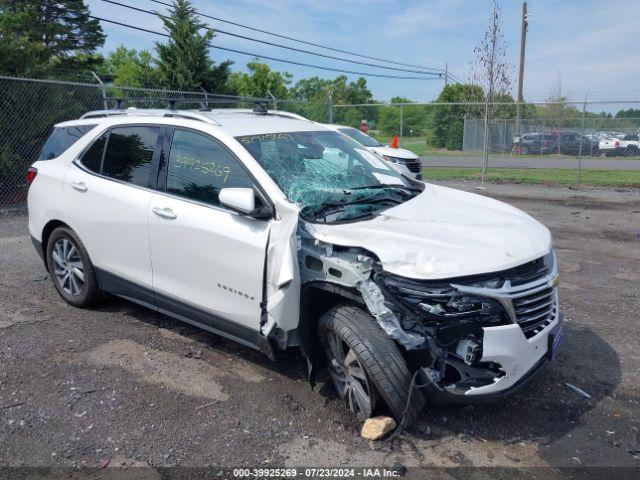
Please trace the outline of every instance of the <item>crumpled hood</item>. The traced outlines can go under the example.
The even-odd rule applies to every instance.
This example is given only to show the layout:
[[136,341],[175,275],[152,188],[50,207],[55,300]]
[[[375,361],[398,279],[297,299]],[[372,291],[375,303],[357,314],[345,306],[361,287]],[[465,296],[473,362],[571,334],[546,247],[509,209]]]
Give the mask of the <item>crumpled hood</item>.
[[420,158],[414,153],[408,150],[401,148],[393,148],[389,146],[380,146],[378,147],[366,147],[371,151],[375,152],[379,154],[402,159],[411,160]]
[[520,265],[549,253],[552,243],[550,232],[546,227],[525,213],[505,203],[483,196],[445,187],[428,184],[423,192],[409,201],[385,211],[371,220],[342,224],[306,224],[306,230],[318,240],[336,245],[358,247],[369,250],[379,258],[385,271],[402,276],[417,279],[441,279],[500,271]]

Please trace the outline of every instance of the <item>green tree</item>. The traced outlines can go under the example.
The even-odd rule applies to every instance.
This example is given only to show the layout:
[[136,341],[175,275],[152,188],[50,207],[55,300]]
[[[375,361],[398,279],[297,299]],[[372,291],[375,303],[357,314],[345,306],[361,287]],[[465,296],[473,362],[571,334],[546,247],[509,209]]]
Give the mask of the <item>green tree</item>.
[[186,0],[174,0],[168,16],[158,14],[163,23],[163,27],[169,35],[169,39],[167,43],[156,42],[156,49],[158,56],[157,64],[164,85],[169,88],[179,90],[196,90],[208,84],[213,68],[213,63],[208,54],[210,43],[214,36],[214,31],[206,26],[200,19],[195,8]]
[[138,51],[121,45],[107,55],[103,66],[98,70],[98,74],[103,78],[110,81],[116,85],[126,87],[151,87],[158,86],[161,81],[160,72],[156,65],[156,62],[151,53],[145,50]]
[[83,0],[43,0],[37,3],[26,0],[0,0],[0,72],[27,75],[44,74],[55,69],[61,71],[94,69],[102,63],[102,57],[96,54],[96,50],[103,45],[105,37],[98,21],[90,18],[88,9]]
[[[472,113],[473,107],[459,104],[459,102],[480,102],[484,101],[484,95],[481,87],[475,85],[459,84],[449,84],[443,88],[435,102],[439,104],[434,107],[431,121],[432,129],[431,142],[437,147],[445,147],[452,150],[461,150],[463,137],[464,123],[464,118]],[[452,103],[452,105],[441,105],[441,103]]]
[[[325,79],[314,77],[299,80],[291,89],[291,97],[299,101],[310,102],[308,108],[327,105],[330,98],[333,106],[340,105],[365,104],[373,102],[373,96],[367,85],[365,78],[361,77],[350,83],[345,75],[341,75],[333,79]],[[378,122],[378,107],[359,106],[357,107],[340,107],[333,110],[334,123],[343,124],[357,127],[363,119],[373,122]]]
[[615,114],[615,118],[618,119],[625,120],[628,125],[632,127],[636,128],[640,127],[640,109],[632,108],[627,109],[623,109],[619,111]]
[[561,78],[559,76],[553,89],[551,96],[546,99],[547,104],[537,107],[537,116],[544,121],[545,128],[559,128],[576,127],[580,125],[581,112],[574,106],[567,103],[567,98],[563,95]]
[[[404,105],[402,108],[402,132],[404,136],[416,135],[420,135],[426,132],[430,123],[430,119],[427,108],[421,105]],[[389,106],[380,108],[378,128],[381,132],[392,135],[400,133],[400,107],[394,106]],[[390,103],[414,103],[410,100],[403,97],[392,97]]]
[[289,94],[288,86],[291,82],[292,75],[287,72],[280,72],[272,70],[268,64],[261,63],[257,58],[247,64],[248,73],[244,72],[234,72],[229,77],[229,89],[237,93],[238,95],[264,98],[268,98],[270,94],[279,99],[284,99],[288,98]]

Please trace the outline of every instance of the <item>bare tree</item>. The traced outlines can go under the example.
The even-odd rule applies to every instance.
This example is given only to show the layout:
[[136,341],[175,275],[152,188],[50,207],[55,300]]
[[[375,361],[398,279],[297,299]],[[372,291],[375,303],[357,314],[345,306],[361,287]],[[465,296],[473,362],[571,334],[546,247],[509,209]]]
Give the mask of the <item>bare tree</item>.
[[[498,105],[494,102],[503,102],[510,98],[513,69],[507,58],[507,47],[502,30],[502,13],[497,1],[493,0],[489,24],[481,42],[474,50],[475,59],[470,64],[469,83],[481,88],[484,102],[484,108],[476,108],[479,117],[480,111],[484,109],[484,146],[483,179],[488,163],[489,144],[488,146],[490,120],[503,106]],[[479,99],[468,99],[477,103]]]
[[483,101],[488,101],[490,105],[490,113],[494,113],[498,106],[491,104],[510,98],[512,83],[513,67],[509,62],[507,56],[507,47],[502,30],[502,13],[497,1],[493,0],[489,24],[480,44],[474,48],[474,59],[470,65],[469,83],[482,88]]

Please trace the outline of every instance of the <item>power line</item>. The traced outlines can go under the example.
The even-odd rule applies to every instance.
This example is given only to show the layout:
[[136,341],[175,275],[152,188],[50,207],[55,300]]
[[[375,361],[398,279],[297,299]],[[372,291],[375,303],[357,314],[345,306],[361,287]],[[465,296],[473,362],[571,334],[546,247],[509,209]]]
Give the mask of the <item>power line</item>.
[[[334,68],[293,61],[240,50],[225,47],[217,46],[207,43],[206,45],[211,48],[269,60],[317,69],[363,76],[407,80],[437,80],[441,77],[423,77],[401,76],[374,73],[370,72],[361,72],[343,69]],[[170,37],[170,35],[165,33],[155,31],[121,22],[92,15],[86,15],[90,18],[120,26],[144,32],[165,37]]]
[[461,84],[465,83],[464,80],[463,80],[459,77],[450,73],[449,72],[449,77],[455,81],[456,83],[460,83]]
[[[239,34],[218,29],[208,25],[210,27],[214,29],[216,33],[227,35],[255,42],[290,50],[340,61],[374,67],[383,69],[413,73],[424,75],[439,75],[441,72],[429,72],[418,70],[412,70],[404,68],[392,67],[354,60],[352,60],[298,48],[263,40],[258,39]],[[104,2],[116,5],[136,11],[156,16],[156,12],[125,4],[112,0],[101,0]],[[198,12],[198,15],[203,16],[203,15]]]
[[[200,13],[200,16],[254,31],[289,40],[337,52],[387,63],[411,67],[435,71],[439,73],[444,73],[443,69],[399,62],[370,56],[350,51],[340,49],[284,35],[271,32],[221,18]],[[149,1],[169,7],[173,6],[172,4],[158,0],[149,0]]]

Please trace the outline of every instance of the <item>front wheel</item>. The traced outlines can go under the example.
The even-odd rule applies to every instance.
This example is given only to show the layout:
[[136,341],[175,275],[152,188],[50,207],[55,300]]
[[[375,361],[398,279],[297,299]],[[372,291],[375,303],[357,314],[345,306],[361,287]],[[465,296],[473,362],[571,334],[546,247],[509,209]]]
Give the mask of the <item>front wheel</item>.
[[[412,381],[412,375],[396,344],[377,324],[375,319],[368,313],[359,308],[345,305],[332,308],[319,319],[318,328],[321,343],[326,355],[328,372],[339,396],[345,399],[350,409],[362,420],[372,417],[382,402],[386,403],[393,416],[399,423],[405,414]],[[425,403],[423,393],[416,388],[411,395],[411,402],[407,409],[405,422],[408,426],[417,419]]]
[[74,232],[66,227],[58,227],[51,233],[47,245],[47,265],[56,290],[67,303],[79,307],[87,307],[97,303],[100,297],[100,292],[94,269],[87,252],[82,243]]

